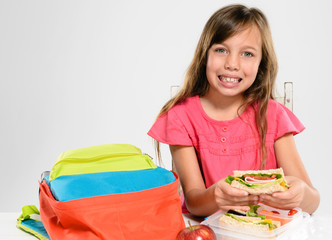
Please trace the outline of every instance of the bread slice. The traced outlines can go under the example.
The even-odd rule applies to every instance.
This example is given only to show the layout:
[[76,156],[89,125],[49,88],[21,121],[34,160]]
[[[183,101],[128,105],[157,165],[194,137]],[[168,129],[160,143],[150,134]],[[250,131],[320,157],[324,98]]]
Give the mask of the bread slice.
[[260,170],[253,170],[243,171],[237,170],[233,171],[233,176],[236,177],[240,177],[246,174],[259,174],[257,173],[266,174],[281,174],[284,178],[284,173],[282,168],[277,168],[279,169]]
[[[271,230],[267,224],[257,224],[253,223],[256,221],[250,222],[242,222],[235,219],[231,217],[227,216],[223,214],[219,219],[219,222],[224,223],[228,225],[234,226],[240,229],[252,231],[267,232]],[[272,221],[272,225],[273,223],[276,227],[280,227],[280,222],[278,221]]]
[[272,185],[259,187],[248,187],[244,185],[237,181],[232,181],[232,182],[231,186],[236,188],[245,190],[246,191],[250,194],[254,195],[267,194],[271,194],[278,191],[286,191],[287,189],[286,187],[279,185],[281,184],[276,183]]

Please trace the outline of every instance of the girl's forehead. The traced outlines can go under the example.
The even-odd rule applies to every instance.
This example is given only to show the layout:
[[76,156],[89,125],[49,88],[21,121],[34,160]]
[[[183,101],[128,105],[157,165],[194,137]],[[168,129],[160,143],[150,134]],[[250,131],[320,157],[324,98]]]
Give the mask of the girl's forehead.
[[250,26],[244,27],[239,29],[236,31],[230,36],[220,43],[226,43],[243,44],[247,44],[254,45],[257,47],[261,47],[262,45],[262,40],[261,33],[257,26],[256,25],[252,25]]

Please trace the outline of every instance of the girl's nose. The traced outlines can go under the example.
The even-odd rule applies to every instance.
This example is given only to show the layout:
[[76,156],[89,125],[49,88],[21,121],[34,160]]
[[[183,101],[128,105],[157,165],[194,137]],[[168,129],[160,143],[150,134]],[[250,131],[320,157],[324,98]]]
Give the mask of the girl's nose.
[[238,56],[237,56],[234,54],[229,54],[226,59],[225,64],[225,69],[232,71],[240,70],[239,69],[239,61]]

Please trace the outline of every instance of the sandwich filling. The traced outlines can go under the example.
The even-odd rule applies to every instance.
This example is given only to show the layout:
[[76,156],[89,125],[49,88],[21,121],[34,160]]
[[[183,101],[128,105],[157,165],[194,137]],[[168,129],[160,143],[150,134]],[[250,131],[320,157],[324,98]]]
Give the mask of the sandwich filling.
[[233,214],[229,213],[225,213],[225,216],[227,216],[237,221],[248,224],[259,225],[267,225],[269,229],[269,230],[273,230],[277,228],[278,228],[278,224],[273,221],[271,220],[273,219],[262,219],[254,217],[243,217],[237,216]]
[[[274,221],[271,219],[267,219],[266,216],[260,215],[256,212],[260,206],[258,205],[250,205],[250,210],[246,212],[241,211],[237,210],[230,210],[223,215],[219,220],[226,223],[233,225],[240,224],[245,224],[242,226],[246,226],[246,228],[250,226],[255,226],[259,227],[255,229],[259,231],[261,231],[259,230],[266,231],[273,230],[281,226],[279,221]],[[257,226],[265,226],[267,227],[262,228]]]
[[289,187],[281,174],[272,174],[259,173],[255,174],[247,174],[237,177],[227,175],[229,176],[226,178],[226,182],[230,184],[235,180],[246,186],[251,188],[260,187],[267,187],[276,184],[280,184],[280,185],[285,187]]

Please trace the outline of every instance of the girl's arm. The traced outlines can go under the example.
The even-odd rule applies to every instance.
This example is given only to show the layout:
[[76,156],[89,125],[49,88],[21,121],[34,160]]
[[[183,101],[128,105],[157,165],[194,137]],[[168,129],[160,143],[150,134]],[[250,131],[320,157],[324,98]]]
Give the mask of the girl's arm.
[[273,206],[280,207],[287,209],[291,209],[297,207],[302,208],[305,212],[312,213],[317,209],[320,201],[320,197],[319,193],[313,186],[302,162],[296,147],[293,135],[289,133],[280,138],[276,141],[274,145],[275,151],[278,167],[282,167],[284,171],[286,177],[287,183],[291,186],[288,191],[275,193],[271,195],[261,195],[260,200],[265,203]]
[[193,214],[199,216],[208,216],[220,209],[226,211],[231,208],[239,209],[244,211],[249,210],[248,205],[258,203],[258,196],[250,196],[246,191],[238,189],[232,187],[223,179],[206,189],[203,179],[194,147],[180,146],[175,146],[171,145],[170,149],[175,166],[180,179],[185,199],[187,209]]

